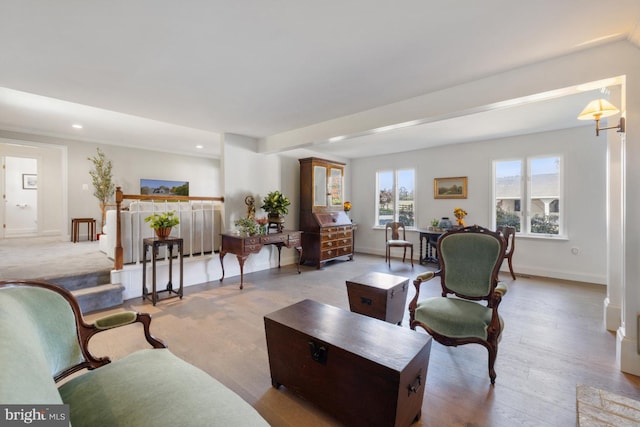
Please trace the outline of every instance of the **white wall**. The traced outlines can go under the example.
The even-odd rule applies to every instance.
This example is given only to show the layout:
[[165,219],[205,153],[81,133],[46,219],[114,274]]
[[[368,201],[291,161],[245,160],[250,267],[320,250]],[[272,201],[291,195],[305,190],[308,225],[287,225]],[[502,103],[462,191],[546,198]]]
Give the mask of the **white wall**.
[[[235,230],[234,221],[247,216],[247,206],[244,199],[250,194],[255,198],[256,217],[263,217],[267,215],[260,209],[263,197],[268,193],[275,190],[280,190],[285,196],[289,197],[292,203],[285,219],[285,228],[294,230],[297,226],[298,194],[298,172],[292,169],[292,159],[277,155],[263,155],[256,152],[257,140],[244,136],[224,133],[222,142],[223,146],[223,179],[225,190],[225,221],[229,232]],[[250,255],[244,264],[244,273],[271,268],[277,266],[278,254],[275,246],[265,246],[259,253]],[[224,258],[225,268],[225,277],[235,276],[239,275],[239,263],[231,253]],[[293,263],[297,258],[296,250],[284,248],[281,254],[281,265]]]
[[[417,226],[426,229],[431,219],[446,216],[453,218],[453,209],[460,206],[470,214],[465,219],[468,224],[476,224],[493,229],[492,219],[492,160],[522,157],[557,153],[565,157],[565,212],[567,216],[567,239],[517,238],[514,265],[515,272],[520,273],[605,284],[606,280],[605,250],[606,246],[606,139],[596,139],[592,128],[580,128],[494,140],[477,143],[452,145],[393,155],[352,160],[353,187],[359,190],[353,193],[353,217],[359,225],[356,237],[356,251],[384,255],[384,229],[375,229],[375,175],[378,170],[411,167],[416,168]],[[435,177],[468,176],[468,199],[433,199],[433,181]],[[414,243],[417,260],[419,244],[418,232],[411,232],[409,237]],[[576,256],[571,253],[572,246],[581,250]]]

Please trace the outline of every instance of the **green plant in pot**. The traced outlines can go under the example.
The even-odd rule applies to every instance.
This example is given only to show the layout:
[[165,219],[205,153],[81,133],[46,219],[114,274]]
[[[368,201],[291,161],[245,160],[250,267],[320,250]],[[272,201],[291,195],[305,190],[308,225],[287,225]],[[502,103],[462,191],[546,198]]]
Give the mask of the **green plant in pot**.
[[276,190],[269,193],[263,198],[263,204],[261,207],[268,215],[268,220],[270,224],[273,223],[277,224],[278,231],[282,230],[284,222],[284,215],[288,214],[288,207],[291,203],[289,199],[280,192]]
[[149,223],[150,227],[155,230],[156,235],[160,238],[164,238],[168,237],[171,231],[171,228],[179,224],[179,219],[176,215],[172,210],[171,212],[165,212],[157,214],[153,214],[149,216],[144,219],[145,222]]

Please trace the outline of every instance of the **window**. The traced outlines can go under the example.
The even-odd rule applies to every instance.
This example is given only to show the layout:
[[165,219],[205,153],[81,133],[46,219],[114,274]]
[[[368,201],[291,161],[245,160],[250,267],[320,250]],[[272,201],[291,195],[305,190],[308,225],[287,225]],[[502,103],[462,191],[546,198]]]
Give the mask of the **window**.
[[494,222],[496,226],[505,225],[514,226],[517,232],[524,234],[553,236],[562,235],[564,231],[563,220],[562,195],[562,156],[546,156],[512,160],[494,161],[494,195],[495,201]]
[[376,226],[383,226],[388,222],[398,221],[403,223],[408,227],[415,227],[415,171],[412,169],[402,169],[404,170],[386,171],[377,172],[377,189]]

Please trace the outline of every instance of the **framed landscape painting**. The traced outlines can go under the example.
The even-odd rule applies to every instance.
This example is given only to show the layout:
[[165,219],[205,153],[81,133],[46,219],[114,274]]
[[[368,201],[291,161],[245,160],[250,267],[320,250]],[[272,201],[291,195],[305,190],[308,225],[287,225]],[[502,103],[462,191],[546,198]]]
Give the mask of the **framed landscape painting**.
[[157,180],[151,179],[140,179],[140,194],[151,195],[168,195],[189,196],[189,181],[183,181]]
[[434,199],[467,199],[467,177],[453,177],[449,178],[434,178]]

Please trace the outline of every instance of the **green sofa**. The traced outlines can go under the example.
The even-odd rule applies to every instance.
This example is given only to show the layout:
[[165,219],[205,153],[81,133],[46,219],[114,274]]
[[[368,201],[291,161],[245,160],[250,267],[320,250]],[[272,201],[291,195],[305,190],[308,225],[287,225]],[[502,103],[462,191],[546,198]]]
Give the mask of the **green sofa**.
[[[71,424],[75,427],[120,426],[207,426],[269,426],[254,408],[229,389],[203,371],[173,355],[162,342],[151,335],[149,329],[151,319],[148,314],[124,312],[102,318],[90,325],[85,322],[75,299],[68,291],[50,283],[39,281],[0,281],[0,404],[38,405],[43,404],[69,404]],[[97,333],[136,322],[142,323],[145,338],[152,348],[137,351],[113,363],[107,358],[97,358],[88,351],[89,339]],[[60,381],[74,373],[73,377]]]

